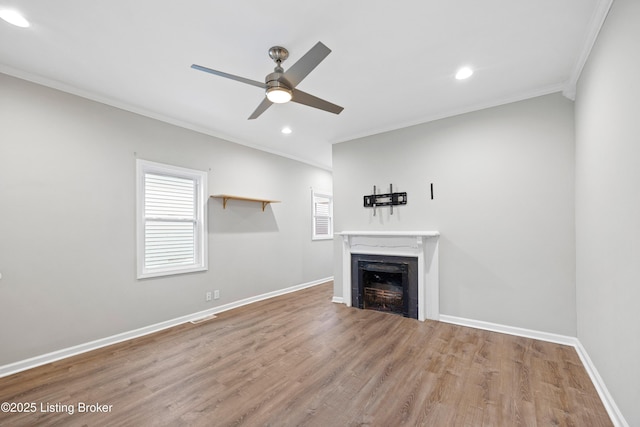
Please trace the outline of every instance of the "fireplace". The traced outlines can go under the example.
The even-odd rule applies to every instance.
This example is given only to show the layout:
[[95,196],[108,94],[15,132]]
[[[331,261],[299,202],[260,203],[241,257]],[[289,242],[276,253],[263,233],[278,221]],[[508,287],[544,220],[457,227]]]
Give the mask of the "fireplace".
[[381,311],[418,319],[418,257],[409,257],[378,255],[352,254],[351,259],[352,269],[352,307]]
[[[409,304],[413,304],[413,300],[417,300],[417,319],[423,321],[427,319],[439,320],[439,280],[438,275],[439,241],[440,233],[436,231],[343,231],[336,234],[342,237],[341,276],[338,280],[341,284],[342,294],[334,296],[333,301],[351,306],[359,307],[361,299],[353,295],[364,295],[356,284],[358,279],[358,274],[354,274],[353,261],[358,257],[363,256],[362,260],[375,262],[379,260],[378,255],[385,258],[398,257],[404,257],[416,259],[417,291],[412,288],[407,291],[410,299]],[[371,303],[385,310],[389,309],[381,298],[397,298],[398,289],[390,286],[391,293],[382,292],[385,287],[381,290],[373,292],[373,297],[379,297]],[[413,291],[417,293],[417,298],[413,296]],[[412,267],[406,267],[410,273]]]

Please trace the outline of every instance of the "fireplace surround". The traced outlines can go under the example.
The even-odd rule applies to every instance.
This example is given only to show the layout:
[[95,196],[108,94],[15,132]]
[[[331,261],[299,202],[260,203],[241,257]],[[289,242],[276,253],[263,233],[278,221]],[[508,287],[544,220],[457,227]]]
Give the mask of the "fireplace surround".
[[380,231],[344,231],[336,234],[342,237],[342,285],[343,291],[342,302],[348,306],[354,306],[352,298],[353,288],[352,257],[358,257],[362,255],[391,256],[413,258],[417,259],[417,319],[423,321],[427,319],[439,320],[439,289],[438,266],[439,247],[438,246],[440,233],[436,231],[400,231],[396,232]]

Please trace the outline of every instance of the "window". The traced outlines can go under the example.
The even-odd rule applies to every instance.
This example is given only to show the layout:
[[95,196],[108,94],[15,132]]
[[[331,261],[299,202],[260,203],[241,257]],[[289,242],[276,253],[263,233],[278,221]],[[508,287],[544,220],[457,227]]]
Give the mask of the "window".
[[207,173],[199,171],[141,160],[137,160],[137,250],[138,278],[143,278],[206,270],[207,266],[206,198],[207,190]]
[[332,194],[325,192],[317,192],[312,189],[312,209],[313,223],[312,240],[333,239],[333,216]]

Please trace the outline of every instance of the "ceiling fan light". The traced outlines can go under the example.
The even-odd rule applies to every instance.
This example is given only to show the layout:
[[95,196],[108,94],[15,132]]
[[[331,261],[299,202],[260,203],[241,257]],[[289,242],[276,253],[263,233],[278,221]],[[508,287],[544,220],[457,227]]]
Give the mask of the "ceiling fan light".
[[271,88],[267,88],[266,95],[269,100],[274,103],[285,103],[291,101],[292,97],[292,92],[284,87],[275,87]]

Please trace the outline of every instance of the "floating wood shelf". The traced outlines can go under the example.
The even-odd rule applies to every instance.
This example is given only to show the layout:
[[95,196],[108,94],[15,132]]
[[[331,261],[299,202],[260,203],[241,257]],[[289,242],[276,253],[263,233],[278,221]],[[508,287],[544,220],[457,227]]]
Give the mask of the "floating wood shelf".
[[267,205],[271,203],[278,203],[281,201],[244,197],[225,194],[217,194],[215,195],[211,195],[211,197],[216,198],[221,198],[223,201],[223,209],[226,209],[226,205],[228,200],[237,200],[261,203],[262,207],[262,211],[264,211]]

